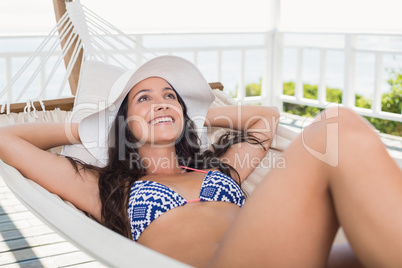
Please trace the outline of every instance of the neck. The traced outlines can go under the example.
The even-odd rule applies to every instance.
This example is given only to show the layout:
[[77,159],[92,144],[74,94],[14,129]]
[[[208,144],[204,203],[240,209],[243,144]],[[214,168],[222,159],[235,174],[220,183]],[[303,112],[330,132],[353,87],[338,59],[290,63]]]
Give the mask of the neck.
[[149,148],[149,146],[144,146],[138,149],[138,151],[142,162],[147,171],[148,174],[168,174],[170,175],[182,173],[183,169],[180,166],[178,162],[175,147],[173,146],[162,148]]

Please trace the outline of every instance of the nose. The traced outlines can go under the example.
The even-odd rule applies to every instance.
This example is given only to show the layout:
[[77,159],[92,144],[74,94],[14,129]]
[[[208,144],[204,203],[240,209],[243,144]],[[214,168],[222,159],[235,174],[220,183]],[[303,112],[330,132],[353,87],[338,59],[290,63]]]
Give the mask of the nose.
[[169,108],[168,104],[162,103],[158,103],[160,104],[155,104],[154,107],[154,111],[159,111],[168,110]]

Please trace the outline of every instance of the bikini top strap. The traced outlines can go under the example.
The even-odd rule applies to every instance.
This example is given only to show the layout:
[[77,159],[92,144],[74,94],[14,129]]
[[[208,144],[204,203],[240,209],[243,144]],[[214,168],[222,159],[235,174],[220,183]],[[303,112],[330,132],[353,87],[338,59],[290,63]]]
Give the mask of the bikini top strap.
[[181,168],[186,169],[187,169],[199,172],[204,173],[208,173],[208,171],[200,170],[193,168],[182,166],[181,167]]

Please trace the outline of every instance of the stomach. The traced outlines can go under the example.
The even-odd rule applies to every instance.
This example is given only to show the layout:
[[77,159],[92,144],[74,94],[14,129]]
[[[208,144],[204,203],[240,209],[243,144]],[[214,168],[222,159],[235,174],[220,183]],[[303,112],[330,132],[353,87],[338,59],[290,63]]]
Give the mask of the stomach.
[[217,250],[222,239],[228,228],[235,218],[241,207],[234,204],[226,202],[214,202],[206,201],[204,202],[196,202],[188,203],[183,206],[175,208],[165,213],[153,221],[143,232],[137,242],[143,245],[182,262],[198,267],[202,267],[206,265]]

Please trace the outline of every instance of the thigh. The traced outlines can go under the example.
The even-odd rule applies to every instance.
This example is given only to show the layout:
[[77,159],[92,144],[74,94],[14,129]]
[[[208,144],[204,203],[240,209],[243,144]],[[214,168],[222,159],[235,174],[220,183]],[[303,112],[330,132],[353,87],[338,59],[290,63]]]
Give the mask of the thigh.
[[402,188],[401,171],[392,160],[378,137],[365,121],[348,109],[329,110],[327,120],[317,120],[303,132],[303,137],[298,137],[283,155],[287,168],[272,170],[251,196],[229,229],[217,253],[211,261],[211,265],[217,267],[250,266],[279,267],[324,267],[336,231],[340,221],[356,254],[363,263],[383,267],[389,267],[401,262],[402,236]]
[[[328,183],[325,173],[320,171],[322,163],[303,149],[304,143],[299,136],[283,155],[285,168],[273,168],[250,196],[245,205],[223,239],[221,246],[211,263],[213,267],[324,267],[327,261],[327,257],[338,226],[328,188]],[[320,146],[320,140],[314,140],[315,146]]]

